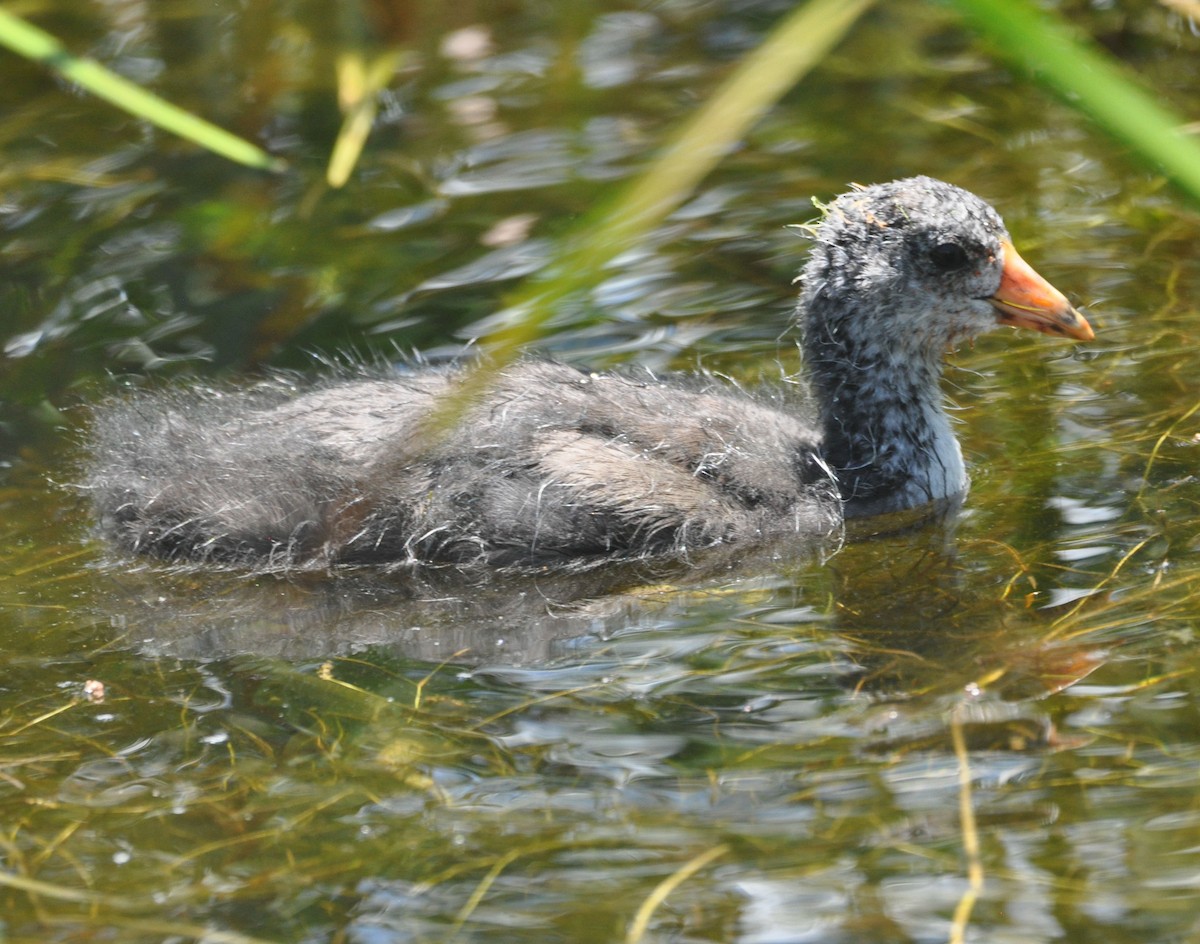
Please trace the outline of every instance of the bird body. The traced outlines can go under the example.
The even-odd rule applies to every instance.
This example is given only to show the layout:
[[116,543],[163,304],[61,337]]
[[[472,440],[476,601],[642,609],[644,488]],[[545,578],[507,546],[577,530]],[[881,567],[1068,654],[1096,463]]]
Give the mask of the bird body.
[[241,390],[192,389],[140,394],[99,408],[93,420],[87,481],[104,533],[125,549],[171,559],[233,564],[265,571],[356,563],[480,563],[491,566],[582,566],[589,562],[636,558],[794,533],[805,538],[829,533],[846,516],[878,514],[954,497],[968,486],[965,466],[943,405],[939,382],[945,350],[1001,323],[1082,339],[1092,337],[1086,321],[1017,255],[996,212],[976,196],[931,178],[915,178],[848,192],[828,208],[804,273],[798,315],[812,404],[798,404],[782,390],[749,393],[711,379],[587,373],[561,364],[526,359],[506,368],[459,415],[452,428],[430,435],[427,420],[458,386],[462,369],[326,379],[303,391],[282,378]]
[[313,563],[486,563],[497,566],[643,555],[749,539],[779,532],[828,533],[841,521],[833,475],[821,463],[812,427],[775,403],[708,380],[588,373],[558,363],[530,360],[501,371],[481,403],[470,405],[455,428],[425,444],[418,433],[422,421],[456,385],[460,370],[423,371],[407,376],[328,380],[300,394],[282,377],[245,390],[196,389],[136,396],[98,415],[91,433],[98,448],[91,475],[105,528],[123,546],[171,559],[192,559],[278,569]]

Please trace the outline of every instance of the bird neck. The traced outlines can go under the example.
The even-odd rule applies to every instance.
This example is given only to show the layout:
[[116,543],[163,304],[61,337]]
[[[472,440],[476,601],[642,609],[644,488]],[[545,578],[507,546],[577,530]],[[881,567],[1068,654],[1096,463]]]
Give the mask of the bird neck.
[[961,452],[944,407],[940,384],[942,361],[940,352],[933,356],[920,350],[891,347],[875,339],[850,336],[837,324],[809,317],[804,343],[804,358],[818,404],[823,437],[822,456],[835,471],[847,516],[863,516],[914,507],[963,493],[968,483]]

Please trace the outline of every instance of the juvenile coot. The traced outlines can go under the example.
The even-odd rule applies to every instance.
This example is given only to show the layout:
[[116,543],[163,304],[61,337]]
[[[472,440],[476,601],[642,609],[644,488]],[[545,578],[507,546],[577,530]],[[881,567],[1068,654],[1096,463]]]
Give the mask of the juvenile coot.
[[508,367],[448,433],[428,441],[420,433],[438,398],[455,387],[458,371],[419,371],[408,376],[340,377],[300,391],[281,380],[238,391],[209,389],[141,394],[96,409],[86,481],[105,534],[122,548],[168,559],[228,563],[263,571],[344,563],[479,563],[495,566],[563,564],[634,558],[794,532],[811,538],[837,527],[842,518],[904,509],[957,496],[968,486],[962,456],[943,405],[939,382],[945,350],[1001,323],[1086,341],[1094,336],[1086,320],[1017,254],[997,213],[977,196],[938,180],[917,177],[850,191],[828,206],[803,273],[798,313],[804,362],[814,401],[809,411],[783,403],[778,392],[754,395],[704,377],[675,379],[586,373],[561,364],[529,360]]

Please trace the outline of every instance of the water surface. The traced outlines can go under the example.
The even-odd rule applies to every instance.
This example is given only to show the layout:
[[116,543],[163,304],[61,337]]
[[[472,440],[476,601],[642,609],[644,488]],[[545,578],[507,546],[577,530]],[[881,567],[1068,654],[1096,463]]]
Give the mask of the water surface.
[[[277,177],[240,169],[149,129],[5,54],[0,131],[0,338],[0,508],[0,940],[535,941],[944,942],[967,891],[972,836],[983,878],[968,941],[1188,941],[1200,934],[1196,592],[1200,575],[1200,354],[1195,343],[1196,211],[1071,111],[1001,67],[942,10],[912,1],[882,5],[724,161],[683,208],[564,307],[538,348],[588,368],[714,369],[746,384],[799,370],[789,312],[805,241],[789,228],[847,185],[927,172],[981,192],[1001,209],[1025,257],[1088,311],[1099,338],[1085,347],[1001,331],[956,354],[947,375],[974,481],[963,512],[943,524],[854,531],[842,546],[771,548],[581,581],[550,575],[464,585],[444,575],[319,574],[286,582],[117,560],[90,537],[86,505],[71,488],[86,405],[133,384],[246,379],[265,369],[319,370],[329,356],[457,357],[522,280],[542,273],[575,222],[631,177],[787,9],[778,3],[347,5],[335,19],[319,4],[44,2],[26,11],[71,46],[286,157],[292,170]],[[1195,30],[1164,8],[1082,10],[1068,13],[1186,112],[1200,79]],[[359,166],[340,191],[322,182],[339,121],[334,76],[339,53],[405,49]]]

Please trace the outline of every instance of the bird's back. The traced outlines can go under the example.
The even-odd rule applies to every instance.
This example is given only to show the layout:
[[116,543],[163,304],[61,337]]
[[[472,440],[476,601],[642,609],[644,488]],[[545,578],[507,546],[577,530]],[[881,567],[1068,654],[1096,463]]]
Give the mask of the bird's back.
[[634,558],[787,532],[824,535],[838,524],[841,508],[832,478],[819,459],[813,431],[777,393],[753,396],[716,381],[588,374],[559,364],[530,361],[508,368],[450,432],[430,436],[424,421],[454,384],[455,372],[424,371],[405,376],[342,378],[300,393],[281,380],[246,391],[216,390],[145,394],[99,411],[93,430],[93,458],[88,480],[105,530],[121,545],[163,557],[238,563],[268,570],[327,563],[406,562],[536,565]]

